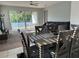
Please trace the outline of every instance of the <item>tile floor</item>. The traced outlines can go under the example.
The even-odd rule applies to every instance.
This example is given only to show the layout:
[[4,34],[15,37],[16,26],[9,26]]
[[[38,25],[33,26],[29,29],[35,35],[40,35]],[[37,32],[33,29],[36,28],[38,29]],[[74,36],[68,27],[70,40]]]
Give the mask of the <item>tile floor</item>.
[[17,58],[17,54],[23,52],[23,48],[22,47],[18,47],[20,48],[17,48],[5,51],[1,51],[0,54],[0,58]]

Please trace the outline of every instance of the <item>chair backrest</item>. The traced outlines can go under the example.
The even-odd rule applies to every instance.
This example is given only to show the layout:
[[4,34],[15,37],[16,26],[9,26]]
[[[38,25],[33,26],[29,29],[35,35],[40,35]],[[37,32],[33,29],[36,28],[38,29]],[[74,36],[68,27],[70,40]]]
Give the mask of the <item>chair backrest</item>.
[[21,40],[23,47],[23,52],[25,55],[25,57],[29,57],[28,56],[27,48],[23,40],[21,38]]
[[79,35],[79,27],[77,27],[74,29],[75,33],[74,37],[77,37],[78,39]]
[[69,57],[69,56],[70,47],[69,49],[70,45],[71,40],[70,42],[70,36],[68,36],[67,40],[65,40],[63,44],[60,48],[58,52],[58,57],[65,57],[63,58]]
[[65,29],[66,25],[59,25],[58,27],[58,31],[66,30],[66,27]]
[[47,25],[43,25],[43,27],[41,33],[49,33],[50,32],[48,28],[50,27]]
[[74,31],[75,30],[63,30],[65,31],[60,31],[60,39],[64,42],[67,40],[68,36],[72,36]]
[[44,24],[41,26],[35,26],[36,34],[48,33],[51,32],[55,31],[55,27],[54,24],[44,23],[46,24]]
[[27,47],[27,43],[24,35],[22,31],[21,33],[22,39],[24,42]]
[[21,40],[23,45],[25,55],[28,57],[30,57],[29,51],[29,47],[26,39],[23,33],[24,32],[19,33],[21,34],[22,38]]
[[29,37],[28,34],[26,39],[25,36],[23,32],[22,33],[20,29],[18,29],[18,32],[21,34],[22,38],[27,46],[29,47],[30,45]]
[[[70,37],[70,45],[69,45],[69,57],[72,57],[73,47],[75,47],[78,48],[79,45],[78,44],[76,45],[76,43],[78,43],[79,41],[77,40],[77,34],[79,30],[79,28],[76,27],[74,30],[73,34],[71,35],[71,37]],[[74,55],[73,57],[77,55]],[[76,39],[76,40],[75,40]],[[77,40],[77,41],[76,41]]]
[[70,57],[78,58],[79,56],[79,27],[75,28],[72,38],[72,44],[71,49],[71,53]]
[[62,41],[63,43],[63,44],[59,49],[59,45],[58,43],[56,50],[57,48],[57,56],[55,57],[69,57],[69,52],[70,42],[70,38],[73,32],[73,30],[69,30],[71,31],[63,31],[59,32],[59,36],[58,40],[59,42]]

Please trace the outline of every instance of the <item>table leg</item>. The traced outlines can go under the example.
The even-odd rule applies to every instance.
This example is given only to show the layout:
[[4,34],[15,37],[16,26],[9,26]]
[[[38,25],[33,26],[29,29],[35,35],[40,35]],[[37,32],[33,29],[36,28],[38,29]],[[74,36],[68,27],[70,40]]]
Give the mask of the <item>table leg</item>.
[[39,50],[39,58],[41,58],[42,54],[41,56],[42,51],[40,50],[42,50],[40,45]]

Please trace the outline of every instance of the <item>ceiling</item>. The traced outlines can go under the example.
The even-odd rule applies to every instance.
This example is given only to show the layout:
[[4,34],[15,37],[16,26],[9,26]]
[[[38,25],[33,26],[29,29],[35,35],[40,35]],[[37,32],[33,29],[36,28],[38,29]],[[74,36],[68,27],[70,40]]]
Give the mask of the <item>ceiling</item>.
[[61,1],[33,1],[33,3],[39,3],[37,5],[39,6],[31,5],[30,6],[30,1],[0,1],[0,5],[3,5],[14,6],[26,7],[39,8],[45,8],[52,5],[60,2]]

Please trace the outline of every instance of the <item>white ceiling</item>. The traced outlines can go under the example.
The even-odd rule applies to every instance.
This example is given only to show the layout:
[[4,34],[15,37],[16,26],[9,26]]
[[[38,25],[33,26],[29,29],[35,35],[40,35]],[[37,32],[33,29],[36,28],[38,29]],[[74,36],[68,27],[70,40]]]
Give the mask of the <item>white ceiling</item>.
[[32,1],[35,3],[39,3],[38,6],[31,6],[29,1],[0,1],[0,5],[4,5],[13,6],[17,6],[26,7],[39,8],[45,8],[49,6],[60,2],[61,1]]

